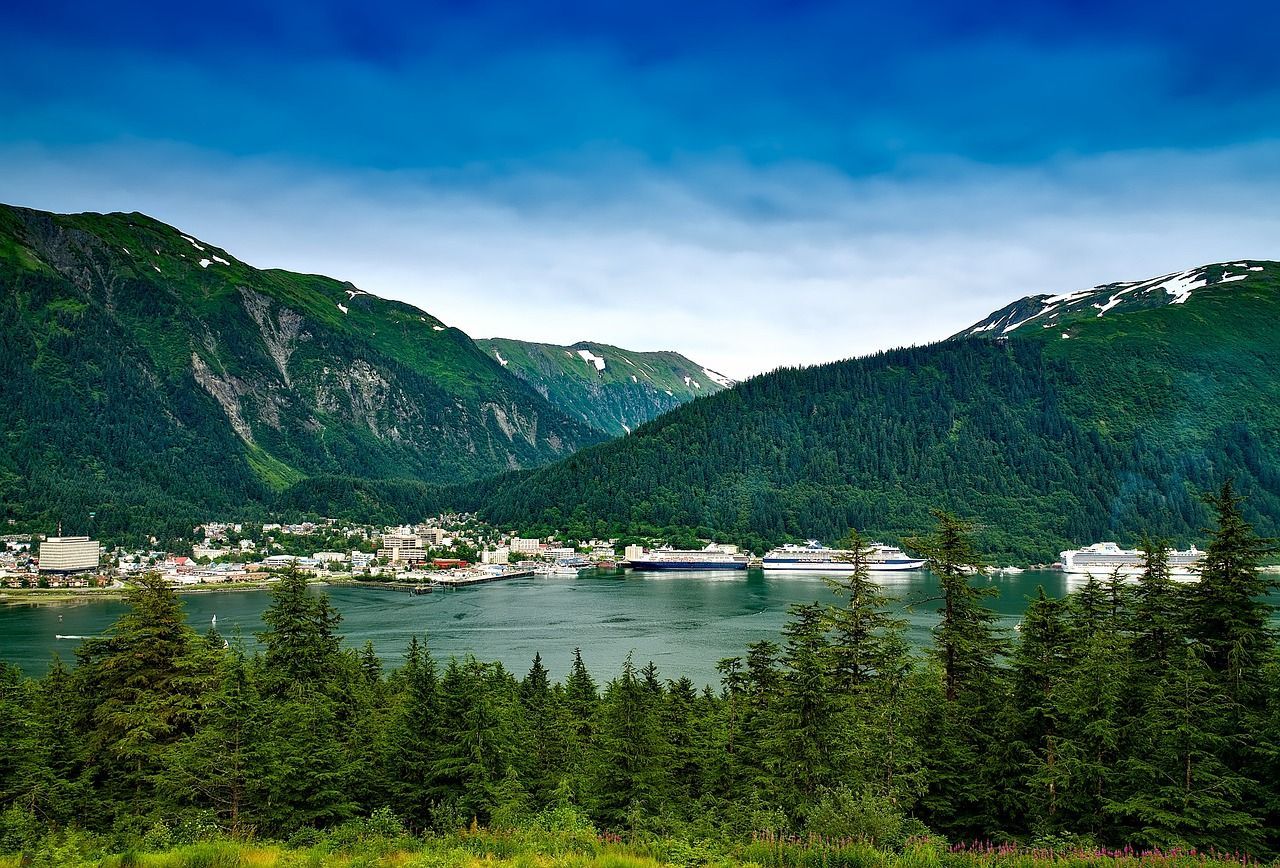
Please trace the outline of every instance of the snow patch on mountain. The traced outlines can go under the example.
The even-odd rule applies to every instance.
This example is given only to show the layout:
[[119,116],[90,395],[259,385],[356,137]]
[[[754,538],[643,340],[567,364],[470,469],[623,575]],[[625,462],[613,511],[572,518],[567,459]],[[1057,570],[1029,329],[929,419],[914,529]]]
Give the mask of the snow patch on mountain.
[[723,375],[704,367],[701,372],[711,380],[721,387],[728,388],[734,384],[733,380]]
[[593,354],[589,349],[580,349],[576,352],[584,361],[595,366],[597,371],[604,371],[606,367],[606,362],[604,358]]
[[196,240],[186,235],[181,235],[182,238],[187,241],[197,250],[201,252],[205,252],[205,248],[199,244]]

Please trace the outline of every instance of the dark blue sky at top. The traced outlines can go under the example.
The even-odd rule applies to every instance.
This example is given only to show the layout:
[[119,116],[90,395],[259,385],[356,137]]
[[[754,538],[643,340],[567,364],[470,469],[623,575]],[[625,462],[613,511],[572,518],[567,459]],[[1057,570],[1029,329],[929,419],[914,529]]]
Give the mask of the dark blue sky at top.
[[909,170],[915,157],[949,155],[995,164],[1043,160],[1057,154],[1141,148],[1201,148],[1274,136],[1280,123],[1275,56],[1276,4],[1035,2],[771,3],[441,3],[393,5],[369,2],[84,3],[56,2],[10,4],[1,37],[7,140],[76,145],[121,138],[166,139],[234,155],[269,154],[328,164],[390,169],[450,169],[595,159],[623,151],[658,163],[691,155],[729,153],[753,163],[813,161],[853,174]]
[[1259,2],[987,2],[932,0],[868,3],[788,2],[518,2],[393,4],[370,1],[168,3],[19,0],[0,15],[0,201],[56,210],[142,210],[254,263],[327,273],[420,306],[476,336],[501,335],[567,343],[586,338],[641,349],[676,348],[733,376],[944,337],[1018,296],[1150,276],[1235,257],[1280,259],[1280,4]]

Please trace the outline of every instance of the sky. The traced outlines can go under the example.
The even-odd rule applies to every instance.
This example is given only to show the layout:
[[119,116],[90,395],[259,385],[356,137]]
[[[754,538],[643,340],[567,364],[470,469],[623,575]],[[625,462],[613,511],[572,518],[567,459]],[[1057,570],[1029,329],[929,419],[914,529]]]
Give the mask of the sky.
[[564,343],[589,340],[640,350],[674,349],[733,378],[944,338],[1018,297],[1157,275],[1224,259],[1280,259],[1280,65],[1273,62],[1280,5],[1257,2],[894,2],[460,2],[418,3],[232,0],[214,5],[50,0],[7,7],[0,35],[0,201],[56,211],[142,211],[226,249],[251,265],[330,274],[376,294],[408,301],[470,334]]

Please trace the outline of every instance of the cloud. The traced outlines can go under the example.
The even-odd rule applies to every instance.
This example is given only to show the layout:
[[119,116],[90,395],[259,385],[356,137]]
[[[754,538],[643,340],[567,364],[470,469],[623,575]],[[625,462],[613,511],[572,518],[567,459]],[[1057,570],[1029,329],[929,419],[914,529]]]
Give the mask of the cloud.
[[1217,260],[1276,257],[1280,234],[1280,144],[1272,142],[1202,152],[1160,151],[1059,158],[1032,166],[990,166],[953,158],[921,159],[903,176],[855,178],[819,163],[791,162],[762,167],[731,156],[697,157],[657,164],[638,153],[605,151],[567,172],[530,166],[504,172],[336,171],[267,158],[234,158],[182,146],[130,141],[114,146],[51,148],[30,145],[0,147],[0,188],[6,201],[55,210],[140,210],[179,226],[258,266],[331,274],[370,291],[411,302],[475,336],[503,336],[566,343],[587,338],[637,349],[674,349],[737,378],[785,364],[814,363],[947,336],[1018,296],[1159,274]]

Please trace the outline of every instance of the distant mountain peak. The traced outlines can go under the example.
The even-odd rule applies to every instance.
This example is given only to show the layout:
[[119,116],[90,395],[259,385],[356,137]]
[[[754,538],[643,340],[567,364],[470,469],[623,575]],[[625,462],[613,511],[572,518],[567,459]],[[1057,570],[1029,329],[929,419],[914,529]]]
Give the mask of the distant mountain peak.
[[734,381],[673,351],[640,352],[594,341],[579,341],[567,346],[498,338],[476,341],[501,366],[518,376],[567,414],[581,419],[601,431],[613,435],[622,435],[691,399],[715,393],[733,385]]
[[1080,320],[1186,303],[1197,291],[1233,284],[1245,289],[1252,280],[1280,272],[1280,263],[1265,261],[1237,261],[1205,265],[1142,280],[1110,283],[1056,295],[1044,294],[1026,296],[996,311],[978,323],[956,334],[953,338],[1006,336],[1027,328],[1062,328]]

